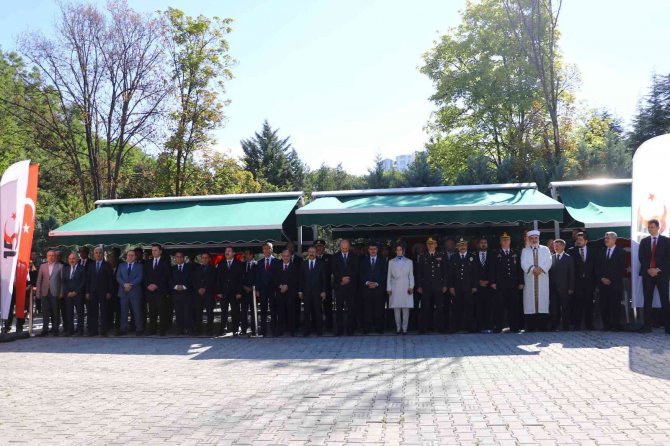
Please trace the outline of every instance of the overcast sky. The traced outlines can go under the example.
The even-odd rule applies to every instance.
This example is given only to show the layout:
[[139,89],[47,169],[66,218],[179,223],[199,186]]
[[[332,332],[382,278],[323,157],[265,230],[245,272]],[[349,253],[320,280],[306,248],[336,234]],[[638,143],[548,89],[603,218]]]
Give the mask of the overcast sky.
[[[323,162],[333,166],[340,162],[352,173],[364,174],[378,151],[386,158],[422,149],[427,138],[424,127],[434,106],[427,100],[433,91],[430,81],[418,71],[422,55],[439,35],[458,23],[465,1],[425,0],[400,1],[380,0],[315,0],[291,1],[247,0],[175,1],[137,0],[128,2],[137,9],[151,11],[173,6],[192,14],[235,18],[234,30],[230,37],[231,55],[239,61],[226,95],[233,101],[227,110],[228,122],[217,134],[217,147],[237,155],[241,153],[239,140],[252,136],[266,118],[283,136],[290,135],[294,146],[310,167],[316,168]],[[670,3],[665,1],[593,0],[565,0],[560,20],[562,35],[561,46],[567,60],[577,65],[582,77],[577,99],[587,106],[609,109],[628,124],[640,98],[646,92],[652,73],[670,74],[668,47],[670,40]],[[17,34],[28,29],[51,31],[58,5],[53,0],[24,0],[4,9],[0,24],[0,45],[4,51],[14,49]]]

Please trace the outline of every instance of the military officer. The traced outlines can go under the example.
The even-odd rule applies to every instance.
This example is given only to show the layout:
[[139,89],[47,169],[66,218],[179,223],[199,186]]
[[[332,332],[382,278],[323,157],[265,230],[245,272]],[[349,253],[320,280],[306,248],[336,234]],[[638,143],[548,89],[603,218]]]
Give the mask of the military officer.
[[523,285],[523,281],[519,263],[519,258],[517,253],[511,249],[511,237],[505,232],[500,237],[500,248],[494,253],[492,269],[490,279],[491,288],[494,290],[493,305],[493,331],[497,333],[501,332],[505,322],[505,313],[507,316],[507,320],[511,332],[518,332],[520,328],[519,323],[519,315],[520,299],[518,290],[522,289]]
[[468,242],[462,238],[457,242],[458,252],[452,259],[451,280],[450,292],[452,301],[451,306],[451,328],[452,332],[457,332],[462,329],[466,329],[471,332],[476,332],[474,316],[474,303],[473,294],[477,292],[477,286],[478,282],[476,260],[474,256],[468,252]]
[[444,309],[448,304],[446,294],[449,284],[449,277],[448,262],[443,253],[437,251],[437,241],[430,236],[426,242],[427,252],[419,256],[417,260],[417,292],[421,295],[420,304],[418,328],[419,334],[423,334],[427,331],[431,330],[433,323],[433,318],[435,315],[435,329],[444,332],[447,330],[447,322],[443,316],[449,312]]

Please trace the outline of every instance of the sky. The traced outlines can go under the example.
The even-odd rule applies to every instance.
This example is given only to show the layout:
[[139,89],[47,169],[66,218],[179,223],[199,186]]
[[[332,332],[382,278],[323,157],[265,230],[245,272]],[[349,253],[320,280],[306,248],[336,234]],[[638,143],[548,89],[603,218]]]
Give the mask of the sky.
[[[284,136],[290,136],[293,146],[310,168],[341,163],[351,173],[364,174],[371,165],[377,152],[387,159],[422,149],[429,136],[424,129],[435,106],[428,100],[434,89],[428,78],[419,72],[423,55],[440,35],[459,23],[466,2],[459,0],[301,0],[169,0],[127,0],[132,7],[148,12],[173,7],[183,9],[187,14],[226,17],[235,19],[229,39],[230,53],[238,62],[233,69],[234,79],[228,82],[226,97],[232,101],[226,112],[228,118],[224,127],[216,131],[217,149],[241,156],[240,140],[253,136],[265,119]],[[646,92],[653,73],[670,74],[668,47],[670,40],[670,2],[663,0],[565,0],[559,22],[562,35],[560,44],[567,61],[577,66],[581,79],[576,99],[585,107],[606,108],[628,125],[640,99]],[[49,35],[59,8],[54,0],[24,0],[12,3],[0,20],[0,47],[4,50],[14,50],[18,34],[30,30],[40,30]]]

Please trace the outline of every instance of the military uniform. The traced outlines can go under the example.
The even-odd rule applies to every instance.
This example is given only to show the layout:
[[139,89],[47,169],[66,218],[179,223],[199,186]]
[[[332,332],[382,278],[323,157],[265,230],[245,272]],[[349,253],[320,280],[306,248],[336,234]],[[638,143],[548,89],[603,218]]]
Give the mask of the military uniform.
[[518,291],[519,285],[523,283],[519,262],[519,258],[516,252],[510,248],[506,252],[502,249],[498,249],[494,254],[490,283],[495,286],[493,302],[493,332],[500,332],[504,326],[505,322],[505,313],[511,331],[515,332],[519,330],[519,308],[521,304]]
[[443,316],[449,312],[445,308],[448,304],[448,300],[443,289],[449,286],[449,272],[447,259],[442,252],[436,252],[432,254],[428,252],[419,256],[417,260],[417,278],[416,282],[421,291],[418,329],[420,334],[430,331],[433,324],[433,318],[435,318],[434,325],[435,330],[446,332],[447,328],[447,321]]
[[466,329],[471,332],[475,332],[474,307],[474,302],[472,290],[477,288],[478,281],[476,259],[474,255],[466,252],[462,256],[459,252],[452,260],[451,281],[452,287],[454,292],[451,297],[451,328],[452,332],[457,332],[462,329]]

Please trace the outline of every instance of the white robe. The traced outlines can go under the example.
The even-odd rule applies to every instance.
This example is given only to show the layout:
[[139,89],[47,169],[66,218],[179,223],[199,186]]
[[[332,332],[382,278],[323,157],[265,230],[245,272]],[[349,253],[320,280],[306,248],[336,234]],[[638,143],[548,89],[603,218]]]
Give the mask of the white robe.
[[532,270],[535,266],[532,247],[527,247],[522,250],[520,263],[524,274],[524,287],[523,294],[524,314],[549,314],[549,273],[552,263],[551,254],[547,246],[539,245],[537,255],[537,264],[544,272],[537,277],[537,284]]
[[392,292],[389,298],[389,308],[413,308],[413,293],[408,294],[408,289],[413,289],[414,285],[413,266],[413,262],[406,257],[396,258],[390,260],[388,265],[387,286],[387,290]]

